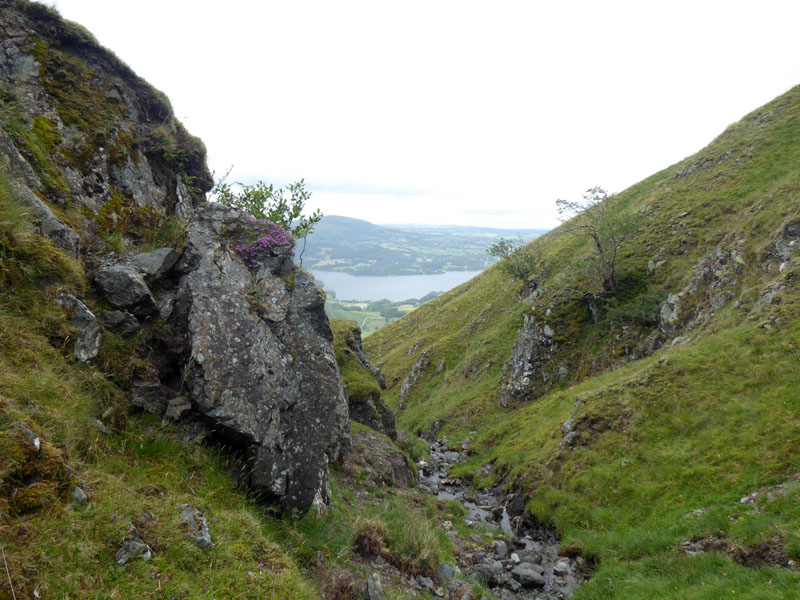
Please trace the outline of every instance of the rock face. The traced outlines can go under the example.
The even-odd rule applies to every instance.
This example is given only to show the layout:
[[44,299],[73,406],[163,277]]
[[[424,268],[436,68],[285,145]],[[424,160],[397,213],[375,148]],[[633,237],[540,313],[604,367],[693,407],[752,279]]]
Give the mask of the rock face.
[[324,308],[324,297],[307,274],[293,267],[289,248],[277,248],[261,259],[258,267],[251,271],[226,243],[226,233],[246,224],[238,212],[214,203],[199,209],[189,230],[186,247],[178,267],[183,273],[177,283],[177,299],[167,324],[186,334],[181,355],[174,368],[191,396],[193,412],[202,416],[220,440],[237,449],[244,466],[240,481],[288,509],[306,509],[315,503],[329,502],[328,463],[336,461],[349,444],[347,403],[332,348],[332,336]]
[[500,392],[501,404],[505,407],[513,401],[525,401],[536,397],[537,391],[537,385],[546,384],[552,376],[546,367],[552,356],[555,347],[553,330],[547,325],[538,323],[531,315],[524,315],[522,324],[510,358],[505,367],[505,373]]

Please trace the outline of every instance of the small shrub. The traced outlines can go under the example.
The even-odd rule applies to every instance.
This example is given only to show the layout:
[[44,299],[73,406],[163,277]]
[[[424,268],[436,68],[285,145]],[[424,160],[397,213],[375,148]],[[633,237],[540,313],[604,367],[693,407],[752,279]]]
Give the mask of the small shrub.
[[[241,243],[237,244],[234,249],[250,269],[258,267],[258,259],[275,247],[293,247],[295,241],[280,225],[266,220],[250,217],[248,226],[242,234]],[[291,254],[295,254],[292,248]]]

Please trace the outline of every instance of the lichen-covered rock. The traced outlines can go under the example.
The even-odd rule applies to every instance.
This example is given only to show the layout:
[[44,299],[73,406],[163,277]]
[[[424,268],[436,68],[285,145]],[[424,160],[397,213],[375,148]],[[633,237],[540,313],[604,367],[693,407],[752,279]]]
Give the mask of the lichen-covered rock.
[[249,269],[231,248],[227,236],[248,224],[237,211],[213,203],[199,208],[188,231],[186,247],[177,268],[182,272],[169,325],[185,334],[184,364],[176,366],[192,399],[192,408],[208,423],[216,436],[238,451],[244,468],[239,481],[287,509],[307,510],[311,505],[329,502],[328,464],[337,460],[349,443],[347,403],[335,360],[329,323],[324,311],[324,296],[306,273],[293,267],[289,248],[278,248],[262,257],[256,269]]
[[513,401],[523,401],[533,399],[543,386],[551,380],[552,376],[551,371],[559,372],[556,368],[549,369],[547,366],[553,355],[555,349],[554,332],[547,324],[541,324],[531,315],[525,314],[523,318],[523,322],[512,351],[512,356],[506,364],[505,373],[500,392],[501,403],[505,408]]
[[119,566],[122,566],[139,557],[142,561],[149,561],[152,556],[151,548],[146,543],[142,541],[138,531],[135,526],[131,525],[128,535],[121,546],[115,554],[114,562]]
[[107,299],[115,308],[130,310],[135,315],[140,317],[149,315],[157,311],[156,301],[141,275],[133,268],[125,265],[115,264],[100,269],[95,276],[96,282]]
[[194,507],[188,504],[179,504],[180,516],[184,534],[199,548],[203,550],[208,550],[213,549],[214,545],[211,538],[206,519],[201,512]]
[[80,301],[71,294],[61,293],[58,298],[58,302],[66,308],[72,311],[69,322],[80,331],[80,336],[74,345],[73,354],[80,362],[87,362],[98,355],[102,341],[102,335],[97,320],[92,312]]
[[39,3],[1,1],[0,28],[4,35],[0,49],[0,87],[8,97],[0,129],[0,163],[11,175],[53,205],[76,204],[87,219],[100,225],[100,229],[121,219],[117,232],[128,233],[124,220],[146,206],[154,210],[147,214],[186,215],[213,183],[205,162],[205,147],[177,122],[167,97],[144,81],[81,26],[63,19],[56,11]]

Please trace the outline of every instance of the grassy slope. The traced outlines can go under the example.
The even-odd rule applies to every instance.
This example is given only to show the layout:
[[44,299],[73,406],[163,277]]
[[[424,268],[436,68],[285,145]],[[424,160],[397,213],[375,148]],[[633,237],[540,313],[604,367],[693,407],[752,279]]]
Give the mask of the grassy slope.
[[[643,598],[796,597],[800,584],[796,572],[773,568],[747,569],[716,553],[687,558],[679,545],[691,536],[726,535],[734,545],[749,546],[765,541],[800,559],[800,503],[797,489],[753,507],[737,500],[762,486],[778,483],[800,470],[799,360],[800,298],[790,283],[779,304],[753,308],[764,288],[778,279],[789,281],[799,272],[797,256],[784,274],[759,268],[765,250],[788,222],[800,217],[797,199],[800,188],[800,89],[796,88],[733,125],[704,150],[620,193],[614,210],[640,212],[646,222],[621,260],[621,271],[639,287],[626,301],[636,302],[636,294],[678,292],[692,279],[692,266],[719,247],[741,251],[745,265],[732,289],[740,307],[729,304],[717,312],[702,331],[692,331],[690,343],[658,351],[653,357],[625,365],[624,345],[639,343],[648,330],[588,319],[585,306],[562,293],[581,276],[574,266],[589,250],[582,240],[555,230],[531,244],[547,265],[543,297],[534,304],[533,313],[556,330],[556,360],[570,367],[566,381],[548,387],[539,400],[510,409],[499,408],[499,383],[526,306],[516,298],[516,287],[494,268],[368,338],[365,349],[394,385],[385,395],[390,404],[396,402],[401,382],[425,347],[430,350],[434,367],[445,360],[441,374],[431,367],[403,403],[399,424],[413,430],[429,428],[439,420],[449,436],[461,440],[475,430],[476,453],[462,470],[466,475],[491,460],[495,472],[479,482],[507,481],[528,493],[530,511],[556,525],[568,540],[578,540],[600,563],[593,581],[578,594],[582,598]],[[570,415],[577,396],[584,399],[580,413],[619,423],[579,450],[560,450],[561,426]],[[666,261],[650,277],[645,272],[649,259]],[[678,170],[700,163],[693,173],[677,178]],[[703,306],[703,286],[690,301]],[[684,516],[699,508],[705,512],[694,518]],[[409,356],[410,348],[421,341],[421,349]],[[765,329],[776,318],[779,326]]]

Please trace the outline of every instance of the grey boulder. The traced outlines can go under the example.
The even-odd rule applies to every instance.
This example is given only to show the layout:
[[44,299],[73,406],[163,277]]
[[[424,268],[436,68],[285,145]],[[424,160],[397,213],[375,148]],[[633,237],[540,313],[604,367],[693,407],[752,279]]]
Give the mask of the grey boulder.
[[116,553],[114,558],[115,562],[118,566],[122,566],[134,559],[139,558],[147,562],[152,556],[151,548],[141,540],[137,529],[131,525],[128,536]]
[[130,310],[135,315],[140,317],[149,315],[157,311],[156,301],[141,275],[132,267],[117,264],[101,268],[95,275],[96,282],[107,299],[115,308]]
[[545,579],[543,575],[543,569],[540,567],[531,563],[523,562],[511,571],[511,576],[526,588],[539,587],[543,587],[545,584]]
[[385,600],[385,595],[381,583],[380,576],[377,572],[366,579],[366,596],[367,600]]
[[313,506],[320,508],[330,501],[328,466],[350,447],[348,407],[335,358],[329,321],[324,312],[324,295],[305,272],[293,266],[289,247],[266,249],[251,269],[235,252],[236,241],[227,233],[249,226],[239,212],[215,203],[199,207],[187,233],[186,248],[176,268],[183,275],[177,284],[175,305],[167,324],[183,334],[184,349],[178,354],[185,363],[175,367],[192,402],[192,408],[214,432],[215,439],[235,449],[241,460],[239,483],[256,491],[265,500],[279,504],[283,509],[304,511]]

